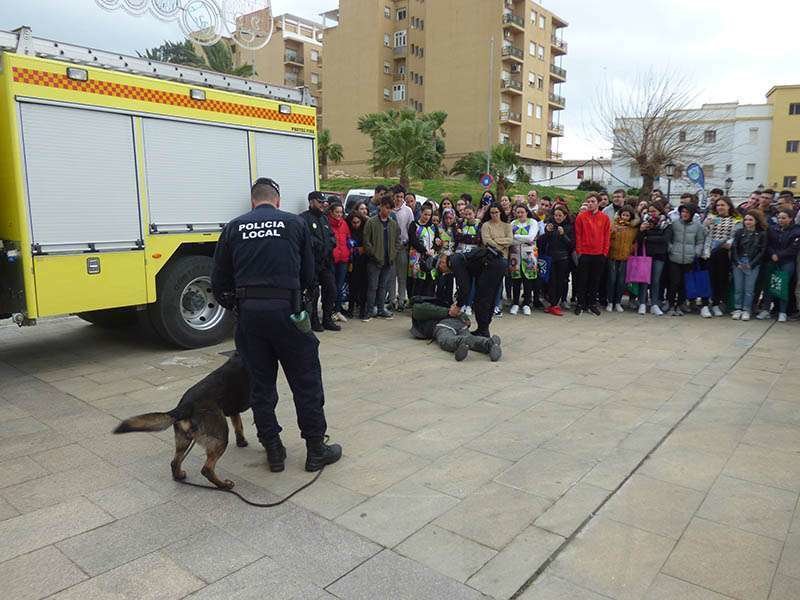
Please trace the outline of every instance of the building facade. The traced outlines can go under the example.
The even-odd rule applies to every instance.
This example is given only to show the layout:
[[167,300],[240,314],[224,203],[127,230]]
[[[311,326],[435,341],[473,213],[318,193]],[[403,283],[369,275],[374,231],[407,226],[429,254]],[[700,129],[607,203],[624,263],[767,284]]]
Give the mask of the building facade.
[[768,187],[775,189],[788,189],[799,195],[798,181],[800,177],[800,85],[774,86],[767,94],[767,102],[772,107],[773,123],[773,134],[770,146],[770,160],[768,182]]
[[276,85],[294,87],[306,87],[317,102],[318,118],[322,113],[323,26],[319,23],[289,14],[274,17],[274,28],[272,37],[267,45],[257,50],[248,50],[231,43],[235,66],[247,64],[254,66],[254,79]]
[[[675,174],[670,186],[673,196],[686,192],[696,192],[697,186],[685,177],[684,168],[695,161],[703,167],[705,178],[705,189],[719,188],[725,190],[733,197],[745,197],[760,185],[766,186],[769,179],[771,141],[773,137],[773,107],[767,104],[757,105],[742,105],[734,103],[703,104],[700,108],[680,111],[675,124],[676,134],[684,138],[697,141],[681,162],[686,164],[677,164]],[[628,157],[620,156],[615,149],[612,158],[613,186],[638,188],[642,186],[642,179],[637,166]],[[664,176],[656,180],[656,186],[666,192],[668,185],[668,179]]]
[[562,89],[567,74],[562,65],[568,47],[561,34],[568,23],[531,0],[340,0],[339,9],[322,15],[332,25],[325,28],[326,78],[331,84],[326,87],[323,117],[333,139],[344,147],[344,160],[338,167],[351,175],[369,174],[370,140],[356,129],[359,115],[409,107],[420,112],[445,111],[449,115],[446,124],[447,166],[468,153],[485,150],[490,143],[510,142],[528,166],[555,164],[560,160],[559,139],[565,133],[559,116],[566,103]]

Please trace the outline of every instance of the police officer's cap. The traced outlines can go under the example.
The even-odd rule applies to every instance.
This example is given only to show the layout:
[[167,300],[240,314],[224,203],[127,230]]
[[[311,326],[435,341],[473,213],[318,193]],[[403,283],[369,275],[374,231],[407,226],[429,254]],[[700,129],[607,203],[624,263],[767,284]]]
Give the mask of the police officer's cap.
[[280,195],[280,188],[277,182],[270,178],[262,178],[257,179],[253,185],[255,187],[261,185],[267,185],[274,189],[277,194]]
[[326,200],[325,196],[319,191],[313,191],[308,194],[308,201],[309,203],[315,200],[319,201],[320,202],[325,202]]

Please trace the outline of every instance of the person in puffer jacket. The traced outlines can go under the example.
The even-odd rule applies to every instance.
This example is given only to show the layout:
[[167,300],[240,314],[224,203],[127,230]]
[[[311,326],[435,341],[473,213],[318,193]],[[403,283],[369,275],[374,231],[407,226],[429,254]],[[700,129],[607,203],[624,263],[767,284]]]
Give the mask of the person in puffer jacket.
[[348,223],[344,218],[344,211],[341,203],[333,203],[329,209],[328,219],[336,244],[332,252],[332,257],[336,289],[336,298],[333,318],[343,322],[347,320],[343,315],[344,289],[346,283],[351,254],[350,245],[350,231]]
[[[777,212],[777,227],[770,228],[768,232],[767,251],[767,263],[771,265],[773,269],[782,271],[790,281],[795,272],[797,256],[800,252],[800,226],[794,224],[795,213],[790,209],[782,209]],[[788,299],[777,298],[767,290],[765,294],[765,309],[757,315],[757,319],[765,319],[770,317],[769,307],[771,302],[778,305],[778,322],[787,322]]]
[[678,218],[670,227],[671,234],[668,251],[669,261],[669,289],[668,298],[671,307],[670,316],[683,316],[684,312],[681,307],[686,300],[684,277],[692,268],[693,263],[702,255],[705,239],[705,229],[699,221],[694,220],[696,210],[690,205],[681,205],[678,209]]
[[552,216],[544,226],[544,233],[542,237],[543,254],[551,258],[550,274],[548,285],[548,301],[550,305],[544,311],[555,316],[563,316],[561,304],[568,300],[568,282],[574,247],[574,234],[572,225],[570,221],[568,208],[564,205],[557,205],[552,211]]

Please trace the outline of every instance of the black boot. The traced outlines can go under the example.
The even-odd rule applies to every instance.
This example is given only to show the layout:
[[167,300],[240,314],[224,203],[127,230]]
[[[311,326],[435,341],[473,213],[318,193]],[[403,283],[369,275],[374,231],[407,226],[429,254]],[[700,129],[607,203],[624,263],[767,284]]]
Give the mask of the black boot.
[[334,322],[332,317],[333,316],[329,315],[324,317],[322,325],[324,330],[335,331],[341,331],[341,326]]
[[490,338],[492,336],[491,335],[488,329],[481,329],[479,328],[472,332],[471,331],[471,335],[478,337]]
[[280,472],[284,471],[285,467],[286,450],[281,441],[280,437],[275,438],[263,443],[266,450],[269,469],[272,472]]
[[324,443],[323,439],[319,438],[306,440],[307,450],[307,458],[305,466],[305,470],[309,472],[318,471],[327,465],[333,464],[341,458],[342,452],[341,446],[337,444],[333,444],[329,445]]

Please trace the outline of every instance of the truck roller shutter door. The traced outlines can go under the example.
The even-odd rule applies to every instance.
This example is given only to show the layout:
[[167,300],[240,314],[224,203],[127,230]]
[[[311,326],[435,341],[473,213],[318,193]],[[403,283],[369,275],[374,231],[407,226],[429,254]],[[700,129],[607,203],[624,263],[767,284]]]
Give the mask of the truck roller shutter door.
[[293,213],[300,213],[308,208],[307,194],[316,189],[316,152],[313,138],[259,132],[254,134],[255,142],[256,164],[254,178],[268,177],[276,181],[281,189],[281,209]]
[[243,130],[191,123],[145,118],[143,122],[146,173],[150,222],[158,232],[187,231],[187,226],[196,229],[217,230],[222,224],[250,210],[250,171],[247,133]]
[[132,121],[129,116],[89,110],[36,104],[21,103],[21,112],[27,184],[33,243],[38,245],[42,252],[85,252],[92,243],[97,250],[133,248],[142,237],[141,232]]

